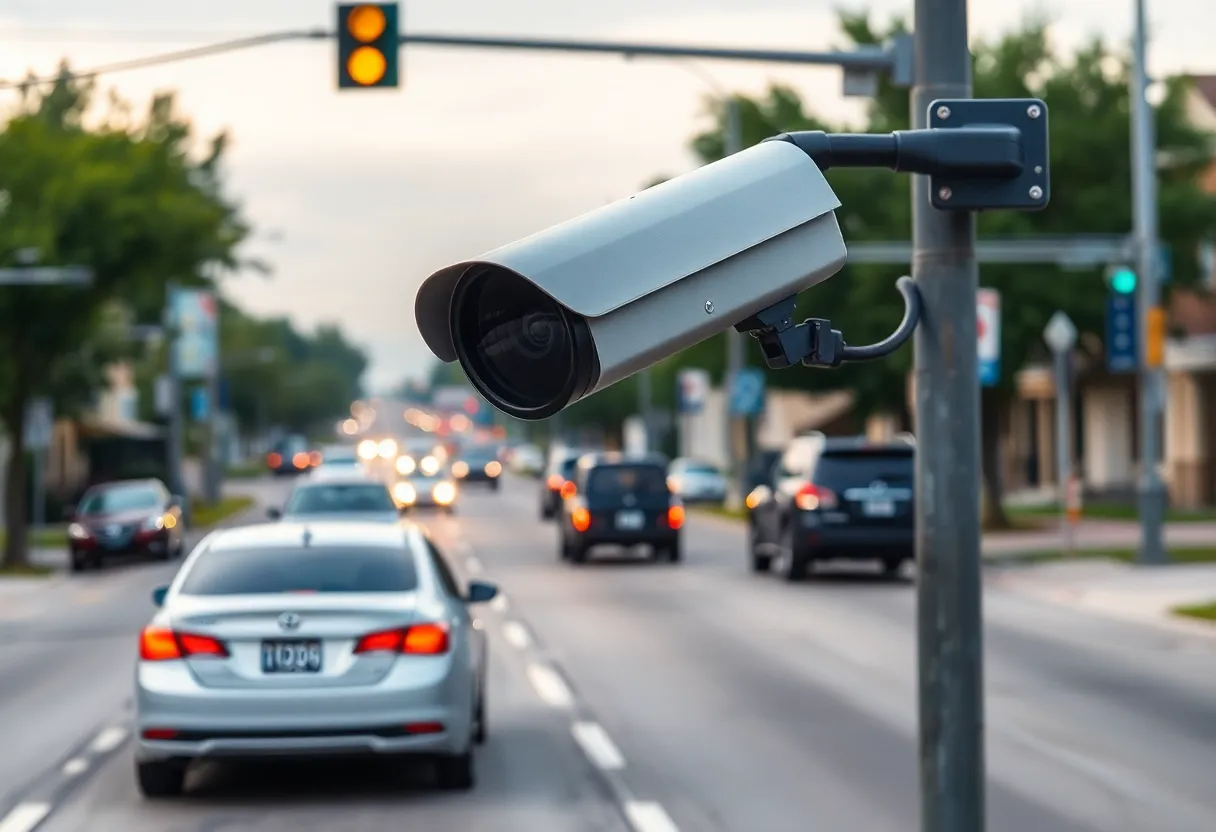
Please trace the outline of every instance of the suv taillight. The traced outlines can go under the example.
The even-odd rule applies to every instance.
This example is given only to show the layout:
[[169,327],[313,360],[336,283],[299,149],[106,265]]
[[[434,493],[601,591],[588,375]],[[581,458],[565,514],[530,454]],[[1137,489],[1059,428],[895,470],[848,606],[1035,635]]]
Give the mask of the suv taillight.
[[836,508],[838,504],[836,494],[832,491],[823,487],[810,484],[806,484],[795,494],[795,504],[800,510],[811,511]]

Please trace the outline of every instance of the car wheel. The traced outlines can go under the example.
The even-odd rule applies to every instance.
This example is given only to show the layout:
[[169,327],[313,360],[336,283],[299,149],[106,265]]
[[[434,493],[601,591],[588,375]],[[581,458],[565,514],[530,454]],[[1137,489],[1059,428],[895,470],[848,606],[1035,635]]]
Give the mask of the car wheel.
[[682,540],[678,539],[673,543],[663,548],[662,553],[663,559],[670,563],[680,563],[682,560]]
[[783,531],[782,544],[782,560],[781,569],[782,577],[788,582],[800,582],[805,578],[809,565],[809,553],[797,546],[794,536],[792,527],[788,527]]
[[892,559],[887,559],[882,562],[882,567],[884,576],[890,579],[900,579],[906,559],[900,558],[894,558]]
[[136,767],[137,780],[140,791],[146,798],[163,798],[179,796],[184,790],[187,767],[181,763],[165,761],[137,762]]
[[569,549],[568,560],[576,564],[586,564],[588,557],[588,548],[579,542],[575,542],[570,545]]
[[490,490],[494,491],[498,491],[500,486],[500,481],[497,479],[493,479],[490,484]]
[[751,562],[751,568],[754,573],[766,573],[770,571],[772,563],[772,556],[768,554],[762,554],[758,552],[759,540],[759,531],[754,524],[749,529],[749,551]]
[[84,572],[87,569],[88,565],[85,559],[80,555],[73,553],[70,557],[70,571],[74,573]]
[[472,751],[470,750],[461,754],[442,757],[436,762],[436,777],[439,787],[444,790],[467,790],[473,788],[475,781],[474,763]]
[[478,745],[483,745],[487,739],[487,728],[485,712],[485,702],[484,693],[479,693],[477,704],[475,709],[473,739],[474,743]]

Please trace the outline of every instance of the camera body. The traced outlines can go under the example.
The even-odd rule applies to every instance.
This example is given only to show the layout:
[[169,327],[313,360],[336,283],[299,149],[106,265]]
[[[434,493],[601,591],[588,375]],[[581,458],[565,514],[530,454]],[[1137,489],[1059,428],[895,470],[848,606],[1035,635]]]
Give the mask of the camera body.
[[494,407],[525,421],[547,418],[582,398],[747,319],[762,310],[834,275],[846,263],[846,249],[834,212],[841,204],[811,157],[790,142],[766,142],[486,254],[439,270],[420,285],[415,306],[417,324],[427,346],[444,362],[459,361],[474,386]]

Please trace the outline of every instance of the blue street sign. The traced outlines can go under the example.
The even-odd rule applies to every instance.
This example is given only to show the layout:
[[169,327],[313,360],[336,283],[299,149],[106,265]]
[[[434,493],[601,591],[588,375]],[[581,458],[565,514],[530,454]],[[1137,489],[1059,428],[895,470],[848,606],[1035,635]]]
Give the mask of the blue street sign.
[[758,415],[764,410],[765,394],[765,375],[763,371],[757,368],[742,368],[734,378],[731,391],[730,406],[732,414],[739,416],[753,416]]
[[191,405],[191,416],[194,421],[202,422],[207,420],[209,413],[209,402],[208,391],[202,387],[197,387],[191,391],[190,401]]
[[1126,373],[1135,372],[1138,366],[1137,309],[1136,294],[1121,294],[1112,292],[1107,295],[1105,347],[1108,371],[1112,373]]

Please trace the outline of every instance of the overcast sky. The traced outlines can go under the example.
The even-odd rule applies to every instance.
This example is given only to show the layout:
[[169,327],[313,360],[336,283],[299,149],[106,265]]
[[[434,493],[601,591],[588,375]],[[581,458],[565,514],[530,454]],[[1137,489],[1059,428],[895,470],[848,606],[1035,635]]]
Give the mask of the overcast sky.
[[[376,388],[426,371],[431,360],[413,324],[414,289],[430,272],[631,193],[652,177],[690,169],[687,139],[702,123],[702,100],[713,88],[757,93],[772,79],[797,86],[821,113],[841,119],[858,117],[856,106],[841,99],[838,70],[495,52],[412,47],[404,55],[404,88],[395,92],[336,92],[333,46],[322,42],[284,45],[108,76],[105,83],[141,105],[155,89],[178,89],[181,106],[204,133],[231,130],[230,187],[263,237],[248,248],[275,264],[275,277],[240,276],[225,288],[232,300],[257,313],[286,313],[305,327],[336,320],[374,359],[369,381]],[[418,32],[583,37],[813,49],[839,44],[832,3],[819,0],[617,0],[611,3],[557,0],[415,0],[405,3],[405,27]],[[81,68],[259,32],[333,25],[333,4],[324,0],[167,0],[0,0],[0,78],[52,72],[62,56]],[[1216,20],[1214,0],[1149,0],[1155,36],[1152,71],[1216,72],[1211,36]],[[1132,0],[1053,0],[1057,38],[1069,43],[1095,32],[1125,39],[1132,19]],[[997,34],[1044,4],[1017,0],[972,3],[972,33]],[[910,14],[911,0],[878,0],[867,5],[880,14]]]

